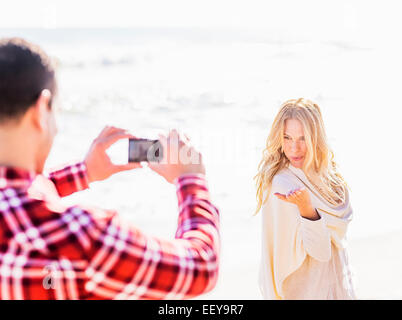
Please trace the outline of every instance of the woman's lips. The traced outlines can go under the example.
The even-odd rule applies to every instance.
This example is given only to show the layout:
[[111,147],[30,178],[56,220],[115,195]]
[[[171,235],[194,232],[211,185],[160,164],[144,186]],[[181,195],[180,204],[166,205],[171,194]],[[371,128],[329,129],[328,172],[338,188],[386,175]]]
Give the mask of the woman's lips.
[[290,158],[294,161],[299,161],[303,159],[303,157],[292,157]]

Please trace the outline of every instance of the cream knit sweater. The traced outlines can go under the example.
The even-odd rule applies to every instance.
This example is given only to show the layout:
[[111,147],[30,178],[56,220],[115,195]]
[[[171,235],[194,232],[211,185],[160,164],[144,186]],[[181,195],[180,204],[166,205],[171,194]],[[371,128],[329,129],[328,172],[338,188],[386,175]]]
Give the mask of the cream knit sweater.
[[[355,299],[355,295],[346,250],[346,232],[348,224],[352,217],[352,210],[349,199],[349,194],[347,194],[345,203],[334,207],[322,197],[309,181],[302,170],[290,165],[282,170],[274,177],[268,202],[262,207],[262,251],[259,280],[260,289],[264,299]],[[322,218],[314,221],[306,219],[301,216],[297,206],[279,199],[273,195],[276,191],[286,195],[289,191],[304,187],[308,189],[313,206]]]

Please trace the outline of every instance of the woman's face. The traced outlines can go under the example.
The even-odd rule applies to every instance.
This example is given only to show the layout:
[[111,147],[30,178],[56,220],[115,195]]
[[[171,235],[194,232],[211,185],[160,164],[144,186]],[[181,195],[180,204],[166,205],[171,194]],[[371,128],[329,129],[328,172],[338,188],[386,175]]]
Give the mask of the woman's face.
[[302,168],[305,157],[307,150],[302,124],[299,120],[295,119],[287,119],[285,122],[284,139],[284,143],[283,148],[285,155],[292,165],[297,168]]

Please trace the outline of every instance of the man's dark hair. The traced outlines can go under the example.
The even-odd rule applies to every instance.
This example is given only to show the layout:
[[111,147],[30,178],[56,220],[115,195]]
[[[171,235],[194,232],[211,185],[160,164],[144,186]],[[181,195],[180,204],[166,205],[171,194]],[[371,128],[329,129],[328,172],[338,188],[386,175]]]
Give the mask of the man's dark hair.
[[42,90],[47,89],[52,93],[52,98],[56,93],[56,83],[54,67],[51,60],[45,52],[37,46],[21,38],[9,38],[7,39],[0,39],[0,123],[8,120],[19,119],[40,96]]

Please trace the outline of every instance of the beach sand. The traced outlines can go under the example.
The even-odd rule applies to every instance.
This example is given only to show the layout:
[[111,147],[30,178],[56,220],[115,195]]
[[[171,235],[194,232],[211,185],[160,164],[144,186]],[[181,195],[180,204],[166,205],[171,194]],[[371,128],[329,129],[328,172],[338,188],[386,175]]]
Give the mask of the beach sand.
[[[362,300],[369,299],[402,299],[402,252],[400,249],[402,242],[402,230],[399,232],[395,232],[363,238],[349,240],[349,257],[355,285],[357,298]],[[246,300],[251,299],[262,299],[258,289],[258,273],[259,255],[254,252],[237,245],[235,250],[244,254],[235,264],[234,261],[222,261],[220,278],[217,286],[213,291],[196,299],[242,299]],[[229,252],[223,252],[223,255],[230,256]]]
[[353,268],[352,270],[355,274],[355,280],[357,299],[402,299],[402,253],[401,249],[402,239],[402,230],[399,231],[381,235],[358,239],[350,241],[349,250],[350,261]]

